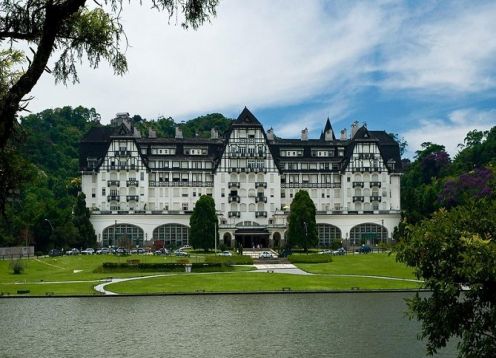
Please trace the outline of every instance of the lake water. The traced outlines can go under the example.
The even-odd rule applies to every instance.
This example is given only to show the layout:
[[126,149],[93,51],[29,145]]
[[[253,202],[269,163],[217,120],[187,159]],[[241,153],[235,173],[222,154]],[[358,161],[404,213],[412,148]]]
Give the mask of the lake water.
[[[366,293],[342,294],[239,295],[193,296],[75,298],[0,299],[0,357],[268,357],[425,357],[424,344],[416,339],[420,325],[406,317],[405,293]],[[454,344],[437,355],[441,357],[455,357]]]

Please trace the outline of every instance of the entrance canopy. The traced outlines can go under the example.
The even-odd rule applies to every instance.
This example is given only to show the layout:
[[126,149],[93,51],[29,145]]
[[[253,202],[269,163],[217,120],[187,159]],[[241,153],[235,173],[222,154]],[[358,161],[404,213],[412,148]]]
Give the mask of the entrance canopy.
[[241,228],[243,229],[238,229],[235,231],[235,235],[238,236],[265,236],[269,234],[268,229],[264,228]]
[[260,228],[240,228],[235,231],[235,240],[239,243],[244,247],[268,247],[269,243],[269,233],[267,228],[258,227]]

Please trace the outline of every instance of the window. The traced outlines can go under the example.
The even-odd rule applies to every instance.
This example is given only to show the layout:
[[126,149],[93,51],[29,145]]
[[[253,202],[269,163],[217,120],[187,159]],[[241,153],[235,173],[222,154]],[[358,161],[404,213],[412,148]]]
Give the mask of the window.
[[[143,246],[143,240],[144,234],[142,229],[137,226],[129,224],[119,224],[115,225],[112,225],[104,229],[102,235],[103,241],[102,243],[104,247],[111,246]],[[111,207],[111,210],[119,210],[119,207],[115,208]]]
[[172,245],[175,246],[183,246],[188,244],[189,228],[186,226],[178,224],[167,224],[157,227],[153,232],[153,241],[161,241],[164,246],[169,247]]
[[319,245],[322,246],[329,246],[331,245],[333,241],[341,241],[341,230],[337,227],[333,225],[327,224],[317,224],[317,229],[319,241]]

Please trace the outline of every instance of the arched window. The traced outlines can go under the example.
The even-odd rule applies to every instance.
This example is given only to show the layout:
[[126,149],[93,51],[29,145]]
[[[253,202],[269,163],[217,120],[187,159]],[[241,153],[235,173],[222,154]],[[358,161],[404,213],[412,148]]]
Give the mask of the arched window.
[[332,242],[336,240],[340,242],[341,240],[341,230],[337,227],[333,225],[327,224],[317,224],[317,228],[319,241],[319,245],[322,246],[330,246]]
[[112,246],[116,246],[128,248],[139,246],[143,246],[143,239],[144,235],[143,230],[139,227],[134,225],[128,224],[116,224],[108,227],[103,230],[102,241],[103,247]]
[[164,224],[154,229],[153,234],[153,241],[159,240],[166,243],[165,244],[166,247],[173,246],[183,246],[189,244],[189,229],[187,226],[178,224]]
[[370,244],[376,244],[387,239],[388,235],[387,229],[383,226],[373,223],[365,223],[356,226],[351,229],[350,234],[350,242],[357,245],[369,243]]

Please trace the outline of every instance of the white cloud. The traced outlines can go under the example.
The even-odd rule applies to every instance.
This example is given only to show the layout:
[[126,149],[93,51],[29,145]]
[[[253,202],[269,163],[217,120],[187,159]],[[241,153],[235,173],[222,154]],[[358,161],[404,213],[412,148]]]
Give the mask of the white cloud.
[[155,13],[145,8],[133,6],[124,10],[124,20],[131,46],[128,51],[129,71],[123,78],[114,77],[111,71],[105,67],[95,71],[84,68],[80,71],[81,84],[69,87],[53,86],[53,78],[45,75],[33,93],[37,98],[31,105],[31,110],[40,110],[47,107],[79,104],[96,107],[107,120],[117,111],[127,111],[153,117],[161,114],[179,117],[194,113],[213,111],[239,111],[246,104],[251,108],[300,103],[314,95],[338,91],[353,82],[367,67],[363,61],[375,48],[388,30],[384,8],[370,4],[345,5],[328,9],[324,2],[278,1],[238,1],[221,2],[217,18],[197,31],[184,31],[179,26],[167,25],[166,15]]
[[414,17],[405,20],[400,32],[394,40],[387,42],[384,48],[385,63],[381,68],[387,75],[382,85],[391,89],[416,89],[430,93],[451,94],[459,92],[470,92],[479,91],[494,87],[495,83],[493,63],[496,53],[496,20],[496,3],[492,3],[480,5],[469,3],[460,3],[444,8],[435,12],[435,16],[431,13],[416,13]]
[[420,149],[423,142],[430,142],[444,145],[447,151],[453,158],[459,149],[458,144],[463,143],[465,137],[468,132],[475,129],[480,130],[489,130],[496,122],[496,109],[483,111],[472,108],[466,108],[454,111],[450,113],[447,119],[423,119],[419,121],[419,125],[415,128],[405,132],[402,134],[408,143],[408,155],[413,156],[415,152]]

